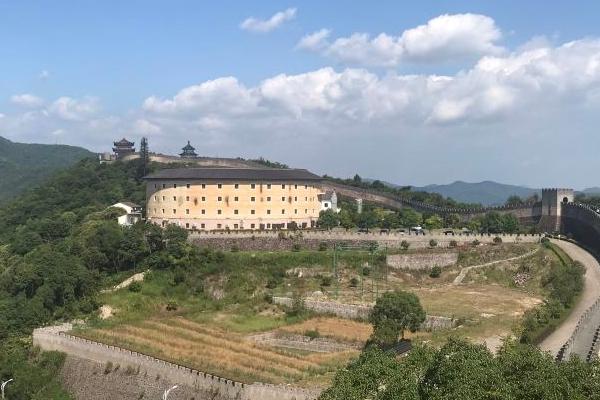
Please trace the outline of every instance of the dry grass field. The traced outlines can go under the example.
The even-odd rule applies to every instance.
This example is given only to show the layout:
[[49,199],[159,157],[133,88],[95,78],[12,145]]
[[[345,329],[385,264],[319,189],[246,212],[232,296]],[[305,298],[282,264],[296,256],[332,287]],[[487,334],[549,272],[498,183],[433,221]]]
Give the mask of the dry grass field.
[[337,368],[344,365],[352,358],[357,356],[358,351],[349,351],[330,353],[307,353],[288,351],[261,345],[245,340],[243,335],[217,329],[182,318],[178,317],[167,320],[150,320],[132,325],[123,325],[108,329],[94,329],[76,333],[80,336],[123,347],[217,375],[250,383],[256,381],[274,383],[294,383],[299,385],[318,384],[326,383]]

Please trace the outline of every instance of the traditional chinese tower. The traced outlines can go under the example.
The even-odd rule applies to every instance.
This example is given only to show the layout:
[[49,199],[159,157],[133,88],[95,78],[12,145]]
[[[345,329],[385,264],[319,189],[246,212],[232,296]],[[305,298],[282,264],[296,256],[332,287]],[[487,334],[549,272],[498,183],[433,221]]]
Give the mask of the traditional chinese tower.
[[179,154],[181,158],[185,158],[189,159],[196,158],[199,156],[195,153],[195,148],[191,145],[189,139],[186,146],[182,148],[183,152]]
[[124,138],[117,142],[113,142],[114,145],[113,150],[115,154],[117,159],[121,159],[128,155],[133,154],[134,154],[135,151],[134,146],[134,142],[130,142],[126,139]]

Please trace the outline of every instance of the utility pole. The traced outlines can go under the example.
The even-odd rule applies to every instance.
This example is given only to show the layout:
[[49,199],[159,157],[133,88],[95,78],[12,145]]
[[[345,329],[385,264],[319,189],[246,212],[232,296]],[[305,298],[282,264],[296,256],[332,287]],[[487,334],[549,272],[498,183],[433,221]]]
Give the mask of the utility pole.
[[1,383],[0,387],[2,399],[3,400],[5,399],[5,388],[7,385],[9,383],[13,381],[12,377],[11,379],[8,380]]

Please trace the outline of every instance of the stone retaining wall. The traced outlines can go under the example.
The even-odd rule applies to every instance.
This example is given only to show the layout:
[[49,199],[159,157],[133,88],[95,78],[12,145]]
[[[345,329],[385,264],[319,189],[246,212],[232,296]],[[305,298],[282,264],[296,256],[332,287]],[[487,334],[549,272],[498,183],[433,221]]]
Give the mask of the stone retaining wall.
[[[331,301],[323,301],[308,299],[304,299],[304,307],[319,314],[329,314],[348,319],[364,320],[368,320],[369,315],[373,307],[372,305],[364,305],[340,303]],[[458,324],[456,320],[448,317],[438,316],[432,316],[428,315],[421,327],[422,330],[428,331],[453,328]],[[293,299],[288,297],[273,297],[273,303],[289,307],[293,305]]]
[[[71,328],[67,325],[59,327],[40,328],[33,331],[33,343],[46,351],[59,351],[78,358],[104,364],[110,362],[123,368],[137,371],[137,375],[157,377],[173,384],[185,385],[188,390],[193,390],[199,398],[206,398],[207,393],[216,396],[209,398],[233,400],[313,400],[318,397],[319,391],[276,385],[257,383],[247,384],[216,376],[115,346],[108,345],[73,336],[62,331]],[[124,398],[117,395],[111,396],[107,394],[107,398]],[[110,387],[103,388],[108,392]]]

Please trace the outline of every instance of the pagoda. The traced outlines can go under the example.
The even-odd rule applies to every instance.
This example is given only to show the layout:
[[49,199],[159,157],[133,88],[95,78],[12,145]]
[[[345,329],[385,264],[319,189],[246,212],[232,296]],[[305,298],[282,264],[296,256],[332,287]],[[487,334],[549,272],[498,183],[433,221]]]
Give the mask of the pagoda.
[[197,158],[198,156],[195,152],[195,148],[191,145],[189,139],[186,146],[182,148],[183,152],[179,154],[181,158],[191,159],[192,158]]
[[130,142],[126,139],[124,138],[119,141],[115,142],[113,142],[114,145],[113,150],[115,154],[117,159],[121,159],[128,155],[134,154],[135,151],[134,146],[134,142]]

